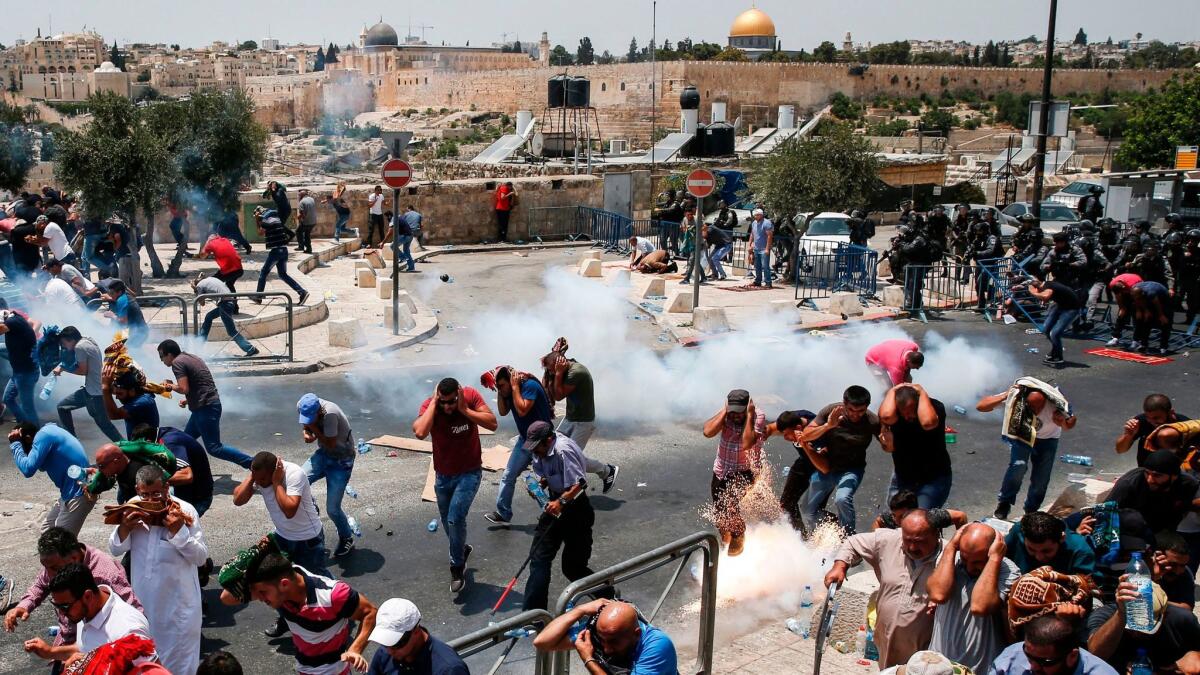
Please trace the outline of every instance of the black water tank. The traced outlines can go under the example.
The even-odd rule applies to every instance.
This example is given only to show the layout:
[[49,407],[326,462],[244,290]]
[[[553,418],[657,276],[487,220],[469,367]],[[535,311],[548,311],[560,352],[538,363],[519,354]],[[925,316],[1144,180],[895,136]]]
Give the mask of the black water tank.
[[570,108],[587,108],[590,104],[590,82],[586,77],[576,76],[568,80],[566,84],[566,106]]
[[689,85],[682,90],[680,94],[680,109],[699,109],[700,105],[700,98],[699,93],[695,86]]
[[704,157],[704,143],[706,126],[700,122],[697,126],[696,135],[687,141],[680,149],[678,153],[680,157],[689,158],[697,158]]
[[735,140],[734,127],[728,123],[719,122],[708,125],[703,132],[703,157],[722,157],[735,155]]
[[566,96],[567,84],[571,78],[565,75],[559,75],[548,80],[548,96],[547,103],[549,108],[563,108],[566,104]]

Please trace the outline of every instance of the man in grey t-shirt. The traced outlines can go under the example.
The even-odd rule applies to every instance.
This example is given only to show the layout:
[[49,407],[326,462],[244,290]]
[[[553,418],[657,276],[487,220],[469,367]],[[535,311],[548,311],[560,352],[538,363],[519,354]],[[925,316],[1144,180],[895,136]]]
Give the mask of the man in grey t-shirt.
[[306,393],[296,404],[305,443],[318,443],[318,448],[304,465],[304,470],[311,484],[322,478],[326,479],[326,511],[338,532],[339,541],[333,557],[346,556],[354,548],[354,535],[347,517],[342,508],[342,503],[353,469],[356,452],[349,420],[338,404],[319,398],[315,393]]
[[[220,318],[227,334],[243,351],[246,356],[256,356],[260,351],[250,343],[238,330],[234,321],[233,316],[237,311],[236,303],[232,298],[224,297],[200,301],[202,306],[206,301],[212,301],[216,306],[206,314],[198,333],[200,338],[207,341],[214,320]],[[231,294],[231,290],[226,282],[214,275],[206,277],[202,276],[193,282],[193,290],[197,296]]]
[[103,356],[98,344],[90,338],[83,337],[75,326],[67,326],[59,332],[60,344],[64,351],[60,365],[54,369],[53,375],[58,378],[64,371],[85,377],[83,386],[59,401],[57,407],[62,429],[76,436],[71,411],[85,407],[103,434],[112,442],[121,441],[122,437],[107,415],[101,394],[101,373],[103,365]]
[[311,234],[317,223],[317,206],[316,202],[307,189],[299,189],[300,200],[298,206],[298,212],[296,236],[297,244],[296,250],[312,254]]

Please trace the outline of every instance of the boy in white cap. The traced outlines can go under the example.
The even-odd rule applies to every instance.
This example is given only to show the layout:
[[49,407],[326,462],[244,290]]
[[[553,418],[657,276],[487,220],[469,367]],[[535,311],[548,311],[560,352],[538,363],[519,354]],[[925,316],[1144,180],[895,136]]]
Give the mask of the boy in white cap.
[[409,599],[391,598],[383,603],[378,609],[374,628],[367,639],[380,645],[370,663],[368,675],[396,675],[412,673],[418,675],[469,675],[469,669],[455,651],[444,642],[434,637],[420,624],[421,616],[417,607]]

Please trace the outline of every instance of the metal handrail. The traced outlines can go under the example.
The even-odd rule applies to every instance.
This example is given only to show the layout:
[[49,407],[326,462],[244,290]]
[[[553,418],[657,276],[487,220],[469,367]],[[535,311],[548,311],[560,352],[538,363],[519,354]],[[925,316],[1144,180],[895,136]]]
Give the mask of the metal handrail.
[[[287,332],[286,330],[287,362],[294,361],[294,303],[290,294],[282,291],[268,291],[264,292],[254,292],[203,294],[196,296],[193,302],[193,328],[198,335],[201,326],[200,307],[202,303],[209,300],[219,301],[241,298],[253,300],[260,300],[271,297],[280,297],[286,299]],[[262,356],[242,356],[236,357],[238,361],[261,360],[280,360],[279,356],[272,354],[266,354]],[[210,357],[210,360],[228,360],[223,357]]]
[[[149,305],[161,307],[166,305],[168,301],[172,304],[178,302],[180,313],[180,321],[183,335],[188,335],[187,306],[187,301],[183,296],[170,294],[160,294],[162,295],[130,296],[136,301],[140,307]],[[89,309],[95,310],[107,302],[103,297],[89,299],[85,306]],[[162,302],[161,306],[152,304],[156,302]],[[148,328],[153,328],[151,324],[147,322]]]
[[[468,657],[485,651],[505,642],[509,643],[488,672],[493,674],[505,661],[512,648],[520,638],[506,636],[510,631],[531,628],[543,628],[554,618],[548,611],[541,609],[534,609],[525,611],[482,629],[451,640],[447,644],[458,653],[460,657]],[[538,651],[535,656],[534,675],[545,675],[549,672],[550,656],[548,652]]]
[[[562,615],[571,604],[581,596],[651,572],[676,560],[680,561],[648,620],[653,620],[693,553],[700,551],[703,555],[699,633],[697,644],[697,660],[693,673],[708,675],[712,672],[712,658],[717,594],[716,579],[719,541],[712,532],[697,532],[573,582],[564,589],[556,602],[555,615]],[[553,675],[569,675],[571,652],[554,652],[549,673]]]

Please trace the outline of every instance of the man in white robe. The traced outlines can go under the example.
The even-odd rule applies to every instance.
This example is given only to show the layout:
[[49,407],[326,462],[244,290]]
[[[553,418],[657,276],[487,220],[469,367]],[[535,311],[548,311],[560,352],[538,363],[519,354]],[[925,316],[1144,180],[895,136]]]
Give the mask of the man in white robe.
[[144,609],[161,663],[171,673],[195,673],[199,665],[202,617],[202,603],[197,568],[205,563],[208,553],[196,510],[192,505],[170,496],[161,469],[148,464],[136,473],[137,496],[128,503],[134,505],[143,500],[168,503],[168,511],[162,525],[148,525],[145,515],[136,511],[127,512],[110,537],[110,549],[113,556],[131,555],[131,584]]

